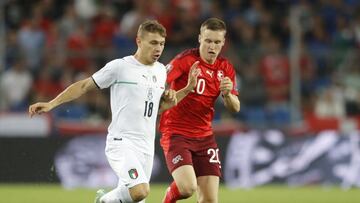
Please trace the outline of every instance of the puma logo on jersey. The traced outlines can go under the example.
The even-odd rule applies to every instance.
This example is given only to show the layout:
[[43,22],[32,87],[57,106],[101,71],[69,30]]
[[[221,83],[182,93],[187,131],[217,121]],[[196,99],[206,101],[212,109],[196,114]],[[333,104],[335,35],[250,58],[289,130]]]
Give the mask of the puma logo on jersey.
[[179,155],[175,156],[172,160],[172,163],[175,164],[179,163],[178,162],[183,160],[183,159],[181,155]]
[[206,74],[210,75],[211,79],[213,76],[213,71],[207,70],[206,69]]

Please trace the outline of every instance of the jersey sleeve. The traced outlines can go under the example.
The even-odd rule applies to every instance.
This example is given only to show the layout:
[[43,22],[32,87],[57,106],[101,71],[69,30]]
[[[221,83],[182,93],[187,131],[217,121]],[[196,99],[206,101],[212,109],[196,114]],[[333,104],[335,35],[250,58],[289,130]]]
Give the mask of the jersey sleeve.
[[233,95],[237,95],[239,94],[238,90],[237,85],[236,73],[234,68],[233,65],[229,64],[228,63],[228,67],[227,67],[225,75],[230,78],[233,84],[233,88],[231,92]]
[[184,71],[183,66],[181,63],[179,59],[175,58],[166,66],[167,70],[167,81],[166,79],[167,84],[169,84],[173,81],[177,79],[179,77],[184,73],[185,73],[185,69]]
[[116,82],[117,77],[117,73],[116,69],[118,61],[117,60],[113,60],[105,65],[105,66],[93,74],[92,77],[97,86],[101,89],[107,88],[113,84],[115,82]]

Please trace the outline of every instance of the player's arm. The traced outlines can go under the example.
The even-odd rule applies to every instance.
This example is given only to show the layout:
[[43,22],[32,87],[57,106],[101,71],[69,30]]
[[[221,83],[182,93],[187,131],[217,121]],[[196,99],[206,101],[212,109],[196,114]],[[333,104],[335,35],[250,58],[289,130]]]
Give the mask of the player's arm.
[[161,101],[160,106],[159,113],[160,113],[174,106],[184,98],[195,88],[197,81],[197,77],[198,77],[200,73],[200,69],[198,68],[197,67],[199,63],[197,60],[192,66],[190,69],[188,76],[188,81],[187,85],[183,88],[177,91],[172,90],[170,89],[165,91]]
[[40,114],[46,112],[47,112],[58,106],[62,104],[76,99],[84,94],[90,90],[91,90],[97,87],[97,86],[91,77],[82,80],[74,83],[68,87],[55,98],[52,100],[48,102],[39,102],[34,104],[29,107],[29,115],[32,116],[35,114]]
[[233,88],[233,83],[229,77],[226,77],[222,79],[220,83],[220,89],[222,93],[223,98],[225,107],[230,111],[233,112],[239,112],[240,110],[240,102],[237,96],[237,95],[232,94],[231,91]]

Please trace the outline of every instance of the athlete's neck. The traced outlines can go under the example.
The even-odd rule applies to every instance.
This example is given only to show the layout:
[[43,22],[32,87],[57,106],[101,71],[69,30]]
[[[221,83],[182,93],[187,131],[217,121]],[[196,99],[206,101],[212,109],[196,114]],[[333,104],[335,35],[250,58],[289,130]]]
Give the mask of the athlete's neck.
[[217,58],[213,59],[206,59],[200,56],[201,59],[206,63],[212,65],[215,63],[216,59]]
[[145,65],[152,65],[153,63],[146,60],[145,57],[142,56],[139,52],[138,50],[134,55],[134,58],[142,64]]

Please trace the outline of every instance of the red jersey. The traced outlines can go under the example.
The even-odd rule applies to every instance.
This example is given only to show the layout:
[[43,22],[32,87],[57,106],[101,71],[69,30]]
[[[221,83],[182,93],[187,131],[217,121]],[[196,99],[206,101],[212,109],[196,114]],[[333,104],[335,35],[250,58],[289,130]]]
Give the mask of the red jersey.
[[212,134],[212,128],[211,124],[214,116],[214,103],[221,92],[219,88],[221,78],[228,77],[232,80],[234,87],[231,93],[237,95],[238,95],[235,83],[235,71],[233,65],[226,59],[222,57],[217,58],[214,64],[208,64],[200,58],[199,49],[191,49],[183,52],[178,55],[172,60],[168,66],[167,82],[170,86],[171,89],[178,90],[183,89],[187,84],[189,70],[194,62],[199,61],[198,69],[200,67],[201,72],[197,80],[197,84],[193,92],[191,92],[180,102],[174,107],[164,112],[161,117],[160,124],[160,130],[163,137],[162,144],[164,144],[165,139],[174,134],[183,135],[189,137],[204,137]]

